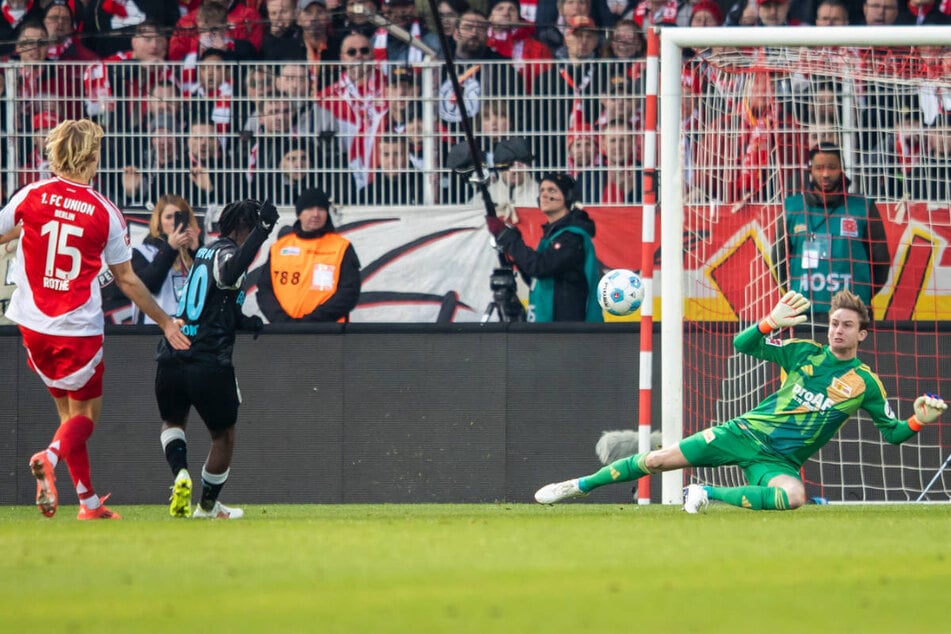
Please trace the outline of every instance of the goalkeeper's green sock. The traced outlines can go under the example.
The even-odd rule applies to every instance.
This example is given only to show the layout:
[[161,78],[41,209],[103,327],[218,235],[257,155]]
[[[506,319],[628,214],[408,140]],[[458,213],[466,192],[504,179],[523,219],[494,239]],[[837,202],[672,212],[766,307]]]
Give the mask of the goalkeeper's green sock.
[[642,453],[618,460],[608,465],[591,475],[579,478],[578,485],[582,492],[586,493],[594,489],[608,484],[635,480],[649,473],[644,463],[647,453]]
[[754,510],[789,510],[788,496],[785,491],[779,487],[752,486],[736,487],[708,487],[706,487],[709,499],[721,501],[731,505]]

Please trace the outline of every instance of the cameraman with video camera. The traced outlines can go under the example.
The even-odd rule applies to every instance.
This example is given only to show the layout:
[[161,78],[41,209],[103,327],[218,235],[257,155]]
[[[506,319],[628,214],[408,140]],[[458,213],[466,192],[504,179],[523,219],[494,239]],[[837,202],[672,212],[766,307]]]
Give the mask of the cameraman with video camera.
[[601,273],[598,265],[593,242],[595,224],[588,214],[576,203],[576,183],[569,175],[561,173],[550,173],[543,177],[539,186],[538,204],[548,221],[543,227],[543,236],[536,250],[526,245],[519,230],[495,216],[486,216],[487,227],[494,237],[498,246],[518,268],[524,276],[531,278],[528,312],[528,321],[540,322],[573,321],[602,322],[603,314],[596,298],[596,289]]

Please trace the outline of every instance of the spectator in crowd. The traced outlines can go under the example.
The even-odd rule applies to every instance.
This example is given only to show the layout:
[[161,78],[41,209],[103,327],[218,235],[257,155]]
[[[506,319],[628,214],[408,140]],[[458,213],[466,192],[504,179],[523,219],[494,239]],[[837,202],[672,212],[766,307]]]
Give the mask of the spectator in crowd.
[[406,127],[409,110],[419,103],[419,87],[416,74],[410,68],[403,66],[395,66],[391,68],[387,90],[387,100],[388,104],[386,129],[390,132],[397,133],[403,133]]
[[[479,11],[471,8],[462,15],[450,45],[453,50],[453,57],[457,64],[457,74],[464,96],[466,111],[470,117],[476,117],[484,103],[499,98],[505,98],[514,117],[523,104],[524,83],[512,65],[496,63],[484,64],[479,62],[500,62],[506,59],[488,47],[488,19]],[[439,89],[438,113],[440,120],[451,127],[461,123],[461,112],[447,74],[444,69]]]
[[219,132],[218,126],[206,119],[195,119],[190,126],[186,142],[187,154],[188,176],[191,187],[187,191],[190,199],[200,206],[207,206],[214,203],[223,204],[227,201],[239,198],[245,194],[244,188],[238,187],[238,181],[230,154],[225,151]]
[[261,12],[267,21],[260,53],[260,60],[277,60],[297,57],[292,53],[301,47],[301,30],[298,24],[298,0],[267,0],[261,4]]
[[308,139],[295,138],[283,140],[276,144],[281,156],[275,165],[257,170],[255,190],[259,198],[265,198],[280,206],[291,206],[297,200],[301,193],[315,186],[318,173],[324,167],[315,163],[313,144]]
[[538,78],[533,95],[548,95],[547,99],[532,102],[537,109],[530,119],[540,136],[534,154],[542,165],[562,165],[566,163],[565,148],[562,140],[569,133],[586,125],[593,125],[600,113],[600,104],[597,97],[602,93],[607,77],[594,61],[598,43],[597,28],[590,17],[577,17],[572,19],[565,33],[565,56]]
[[880,138],[881,151],[873,152],[870,156],[864,189],[867,195],[880,199],[909,199],[912,195],[912,173],[919,162],[924,151],[923,132],[919,109],[905,106],[896,114],[894,126],[882,131]]
[[[4,6],[5,10],[0,13],[0,55],[6,56],[15,52],[14,40],[19,40],[18,36],[22,31],[22,25],[41,21],[44,13],[41,3],[35,0],[7,0]],[[42,58],[46,58],[45,50]],[[44,26],[44,40],[46,35]]]
[[360,263],[353,245],[335,230],[330,214],[332,203],[330,197],[320,189],[311,189],[302,193],[295,203],[297,219],[292,228],[283,228],[277,240],[272,244],[264,270],[268,272],[259,279],[257,297],[258,306],[271,323],[347,322],[358,301],[361,289]]
[[386,134],[378,138],[374,163],[377,167],[368,185],[350,196],[349,203],[366,205],[407,206],[423,204],[423,172],[411,168],[407,154],[407,141],[404,136]]
[[370,40],[362,34],[350,33],[341,41],[340,58],[345,64],[341,66],[339,79],[321,92],[320,104],[333,118],[344,159],[349,167],[357,190],[368,184],[372,168],[371,160],[377,136],[382,130],[387,108],[386,90],[387,86],[386,77],[373,61]]
[[95,2],[81,2],[85,7],[82,18],[83,25],[82,32],[84,38],[92,49],[103,59],[132,48],[131,38],[139,25],[148,22],[156,25],[159,31],[166,39],[169,31],[181,17],[176,3],[165,0],[104,0]]
[[[176,194],[164,194],[157,199],[149,222],[149,232],[141,244],[132,250],[132,267],[152,295],[158,305],[170,315],[177,311],[188,274],[200,243],[200,230],[195,214],[186,200]],[[155,324],[151,318],[135,307],[133,314],[133,324]]]
[[598,130],[602,130],[609,124],[616,121],[622,121],[628,123],[636,130],[641,130],[642,110],[640,106],[638,94],[643,94],[642,90],[635,89],[635,84],[624,75],[618,75],[610,78],[606,83],[606,91],[600,99],[601,111],[594,127]]
[[232,112],[235,79],[234,74],[236,68],[230,53],[222,49],[208,49],[203,51],[193,72],[186,66],[183,71],[194,77],[194,81],[183,82],[183,95],[188,101],[188,120],[211,120],[221,134],[225,135],[235,128],[233,118],[237,114]]
[[447,38],[451,39],[460,18],[463,13],[471,7],[467,0],[442,0],[437,4],[438,22],[438,28],[440,28]]
[[678,25],[678,13],[680,8],[676,0],[641,0],[633,11],[632,18],[638,28],[645,32],[650,28],[654,26],[670,27]]
[[848,5],[842,0],[821,0],[816,7],[815,26],[848,26],[850,23]]
[[908,0],[907,4],[901,7],[895,23],[898,25],[924,25],[943,26],[951,24],[951,18],[945,13],[943,13],[939,3],[934,0]]
[[556,173],[543,176],[540,183],[538,205],[548,222],[543,226],[543,236],[535,250],[525,244],[520,231],[497,217],[486,216],[487,226],[499,247],[514,263],[522,275],[531,278],[527,321],[538,322],[584,321],[603,322],[603,314],[596,298],[597,285],[601,276],[593,243],[595,232],[594,222],[584,210],[576,206],[576,185],[574,180],[565,174]]
[[598,148],[597,137],[590,124],[582,124],[567,134],[566,139],[568,173],[574,178],[588,169],[601,166],[603,162]]
[[[160,325],[170,348],[185,349],[190,345],[180,330],[183,323],[164,313],[132,270],[128,236],[118,208],[90,186],[98,165],[102,128],[88,120],[62,121],[49,135],[47,151],[55,178],[38,182],[19,191],[0,212],[0,236],[5,236],[17,225],[21,225],[21,241],[13,276],[17,286],[5,316],[18,324],[31,368],[41,377],[55,404],[60,424],[49,444],[31,457],[29,465],[37,484],[36,506],[45,517],[54,517],[59,505],[54,471],[60,460],[66,463],[80,503],[77,520],[122,519],[96,493],[91,480],[87,443],[101,414],[103,379],[103,323],[98,278],[104,264],[123,292]],[[64,199],[71,200],[85,213],[62,214],[52,202]],[[54,254],[46,245],[57,243],[49,233],[58,233],[62,242]],[[59,276],[53,274],[54,266],[66,267]]]
[[[218,498],[229,476],[235,438],[235,426],[240,397],[232,360],[236,329],[260,331],[263,322],[260,317],[247,317],[240,311],[245,297],[244,284],[249,266],[272,231],[280,215],[274,206],[251,200],[228,203],[220,215],[221,237],[199,251],[193,264],[196,273],[189,277],[183,292],[187,300],[180,313],[192,347],[187,354],[172,349],[167,338],[160,341],[156,357],[158,364],[155,381],[155,394],[163,424],[160,438],[166,459],[175,477],[169,511],[173,517],[192,517],[206,519],[237,519],[243,516],[243,509],[224,506]],[[202,492],[198,506],[193,510],[191,506],[192,481],[188,471],[186,427],[188,413],[194,405],[211,435],[211,447],[201,471]]]
[[524,80],[524,92],[530,94],[536,78],[550,66],[544,62],[553,58],[552,50],[534,37],[534,28],[529,24],[521,21],[519,13],[519,0],[489,0],[488,20],[489,24],[487,46],[503,57],[513,60],[516,69]]
[[910,178],[913,199],[945,204],[951,203],[951,115],[946,113],[941,115],[929,126],[924,129],[924,150],[918,162],[912,170]]
[[182,160],[182,142],[180,123],[171,116],[153,116],[146,127],[148,146],[142,155],[134,154],[121,157],[113,160],[113,164],[122,164],[121,171],[104,175],[106,193],[120,208],[143,207],[153,202],[166,193],[176,191],[191,191],[186,186],[187,169]]
[[[248,41],[256,54],[260,49],[263,41],[264,27],[258,12],[240,0],[201,0],[200,6],[186,14],[177,22],[175,32],[169,43],[169,58],[173,60],[183,60],[190,54],[194,54],[204,48],[213,48],[221,45],[212,41],[201,47],[201,39],[215,36],[225,38],[231,42]],[[199,14],[211,16],[210,5],[216,5],[224,10],[227,28],[221,35],[212,31],[219,28],[216,11],[214,22],[207,18],[200,19]]]
[[341,20],[339,24],[335,23],[334,28],[342,33],[357,32],[369,38],[373,37],[377,29],[370,20],[370,14],[379,13],[379,5],[377,0],[346,0],[345,10],[341,16]]
[[326,0],[298,0],[297,26],[300,30],[300,36],[292,39],[278,52],[272,53],[269,59],[302,60],[312,62],[311,72],[316,85],[322,87],[327,83],[326,73],[329,71],[319,62],[331,62],[339,60],[340,39],[335,36],[331,15],[327,7]]
[[45,149],[48,133],[60,123],[59,119],[55,112],[41,111],[33,115],[32,122],[32,134],[28,139],[28,146],[22,154],[22,158],[19,170],[18,187],[23,187],[35,181],[50,178],[52,174],[49,161],[45,153]]
[[886,26],[895,24],[899,15],[899,5],[898,0],[866,0],[863,4],[863,13],[866,25],[871,26]]
[[624,120],[615,120],[604,126],[600,134],[600,151],[603,163],[601,168],[581,171],[578,182],[581,199],[586,202],[602,204],[632,204],[641,202],[641,184],[642,174],[636,150],[637,146],[635,130],[629,122]]
[[241,136],[251,138],[258,131],[258,119],[264,104],[274,91],[274,76],[272,67],[264,65],[250,66],[245,72],[243,83],[243,97],[234,104],[235,110],[235,121],[240,123]]
[[549,48],[553,53],[565,45],[564,36],[572,20],[576,18],[591,18],[593,23],[598,23],[592,14],[592,7],[591,0],[558,0],[554,3],[548,2],[541,2],[534,22],[536,29],[535,37]]
[[708,124],[704,135],[695,148],[699,158],[694,164],[717,166],[696,175],[696,183],[703,192],[696,192],[701,198],[738,205],[770,199],[795,177],[798,167],[806,160],[796,155],[802,148],[799,132],[791,116],[777,101],[774,80],[767,72],[757,72],[746,76],[742,90],[743,96],[737,107]]
[[694,27],[717,27],[722,25],[724,20],[722,10],[719,4],[713,0],[700,0],[692,5],[689,22],[687,26]]
[[15,124],[18,131],[28,133],[34,115],[41,112],[51,112],[56,114],[61,121],[70,118],[81,117],[82,103],[79,96],[81,82],[73,78],[59,66],[42,63],[48,61],[48,39],[46,29],[42,22],[30,21],[21,23],[16,38],[16,44],[11,59],[22,63],[16,70],[15,115]]
[[921,57],[924,74],[928,80],[918,87],[918,100],[922,115],[922,120],[925,125],[932,125],[942,113],[951,112],[951,87],[947,82],[947,78],[951,76],[951,46],[938,46],[928,47],[922,46],[917,48]]
[[167,51],[168,41],[160,26],[154,21],[146,20],[137,25],[130,41],[132,49],[119,52],[87,67],[84,77],[86,114],[106,127],[125,132],[142,130],[146,121],[147,97],[155,84],[159,82],[170,84],[176,80],[175,71],[167,62]]
[[811,184],[807,191],[787,197],[784,201],[784,213],[777,222],[774,260],[781,285],[810,299],[814,314],[827,314],[834,294],[840,290],[848,290],[860,297],[868,306],[875,294],[881,291],[888,277],[891,260],[882,220],[876,204],[860,195],[848,193],[850,181],[842,169],[841,152],[837,146],[821,145],[810,153]]
[[[414,0],[383,0],[382,13],[384,17],[398,27],[408,32],[414,38],[419,40],[439,55],[441,48],[439,40],[437,35],[429,32],[419,18]],[[423,61],[424,55],[421,50],[390,36],[385,29],[377,29],[373,38],[374,57],[377,61],[386,62],[385,67],[388,73],[392,65],[413,65]]]
[[620,68],[615,68],[611,71],[613,75],[623,74],[632,79],[636,79],[641,76],[646,52],[646,42],[642,33],[632,20],[624,19],[617,22],[609,34],[601,50],[601,55],[603,59],[615,60]]
[[80,42],[76,35],[77,21],[70,4],[67,0],[53,0],[47,6],[43,21],[48,33],[50,44],[48,59],[56,61],[90,61],[99,59],[98,55]]

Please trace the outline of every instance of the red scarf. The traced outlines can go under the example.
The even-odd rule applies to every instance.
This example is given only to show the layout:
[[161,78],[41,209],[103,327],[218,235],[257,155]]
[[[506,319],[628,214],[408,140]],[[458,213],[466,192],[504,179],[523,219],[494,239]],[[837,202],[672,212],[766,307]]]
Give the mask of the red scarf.
[[344,70],[339,80],[324,90],[321,99],[325,108],[329,110],[337,121],[341,136],[345,138],[349,137],[348,160],[356,183],[361,189],[372,180],[374,154],[373,150],[378,133],[383,130],[387,107],[385,75],[376,67],[367,71],[369,74],[362,84],[356,84]]
[[[643,29],[647,26],[656,25],[676,25],[678,6],[676,0],[668,0],[661,8],[650,14],[651,2],[648,0],[644,0],[636,6],[633,18],[638,27]],[[645,26],[645,18],[648,20]]]
[[27,0],[25,9],[19,17],[14,17],[7,0],[3,0],[0,6],[0,10],[6,20],[10,25],[12,29],[16,29],[32,8],[33,4],[33,0]]
[[506,30],[498,31],[490,27],[488,31],[488,35],[487,46],[501,55],[511,59],[522,59],[522,54],[523,46],[516,46],[525,40],[534,37],[534,27],[529,25],[522,25],[510,30]]

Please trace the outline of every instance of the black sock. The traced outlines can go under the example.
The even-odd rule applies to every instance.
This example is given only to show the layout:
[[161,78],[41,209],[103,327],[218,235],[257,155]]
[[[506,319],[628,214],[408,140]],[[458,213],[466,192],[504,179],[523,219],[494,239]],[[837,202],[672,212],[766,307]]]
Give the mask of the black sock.
[[200,501],[200,505],[203,510],[209,511],[213,508],[224,485],[227,479],[231,469],[227,469],[224,473],[218,474],[209,473],[203,466],[202,473],[202,493]]
[[170,441],[165,447],[165,456],[168,463],[174,476],[176,477],[180,470],[187,469],[187,444],[185,440],[176,438]]

